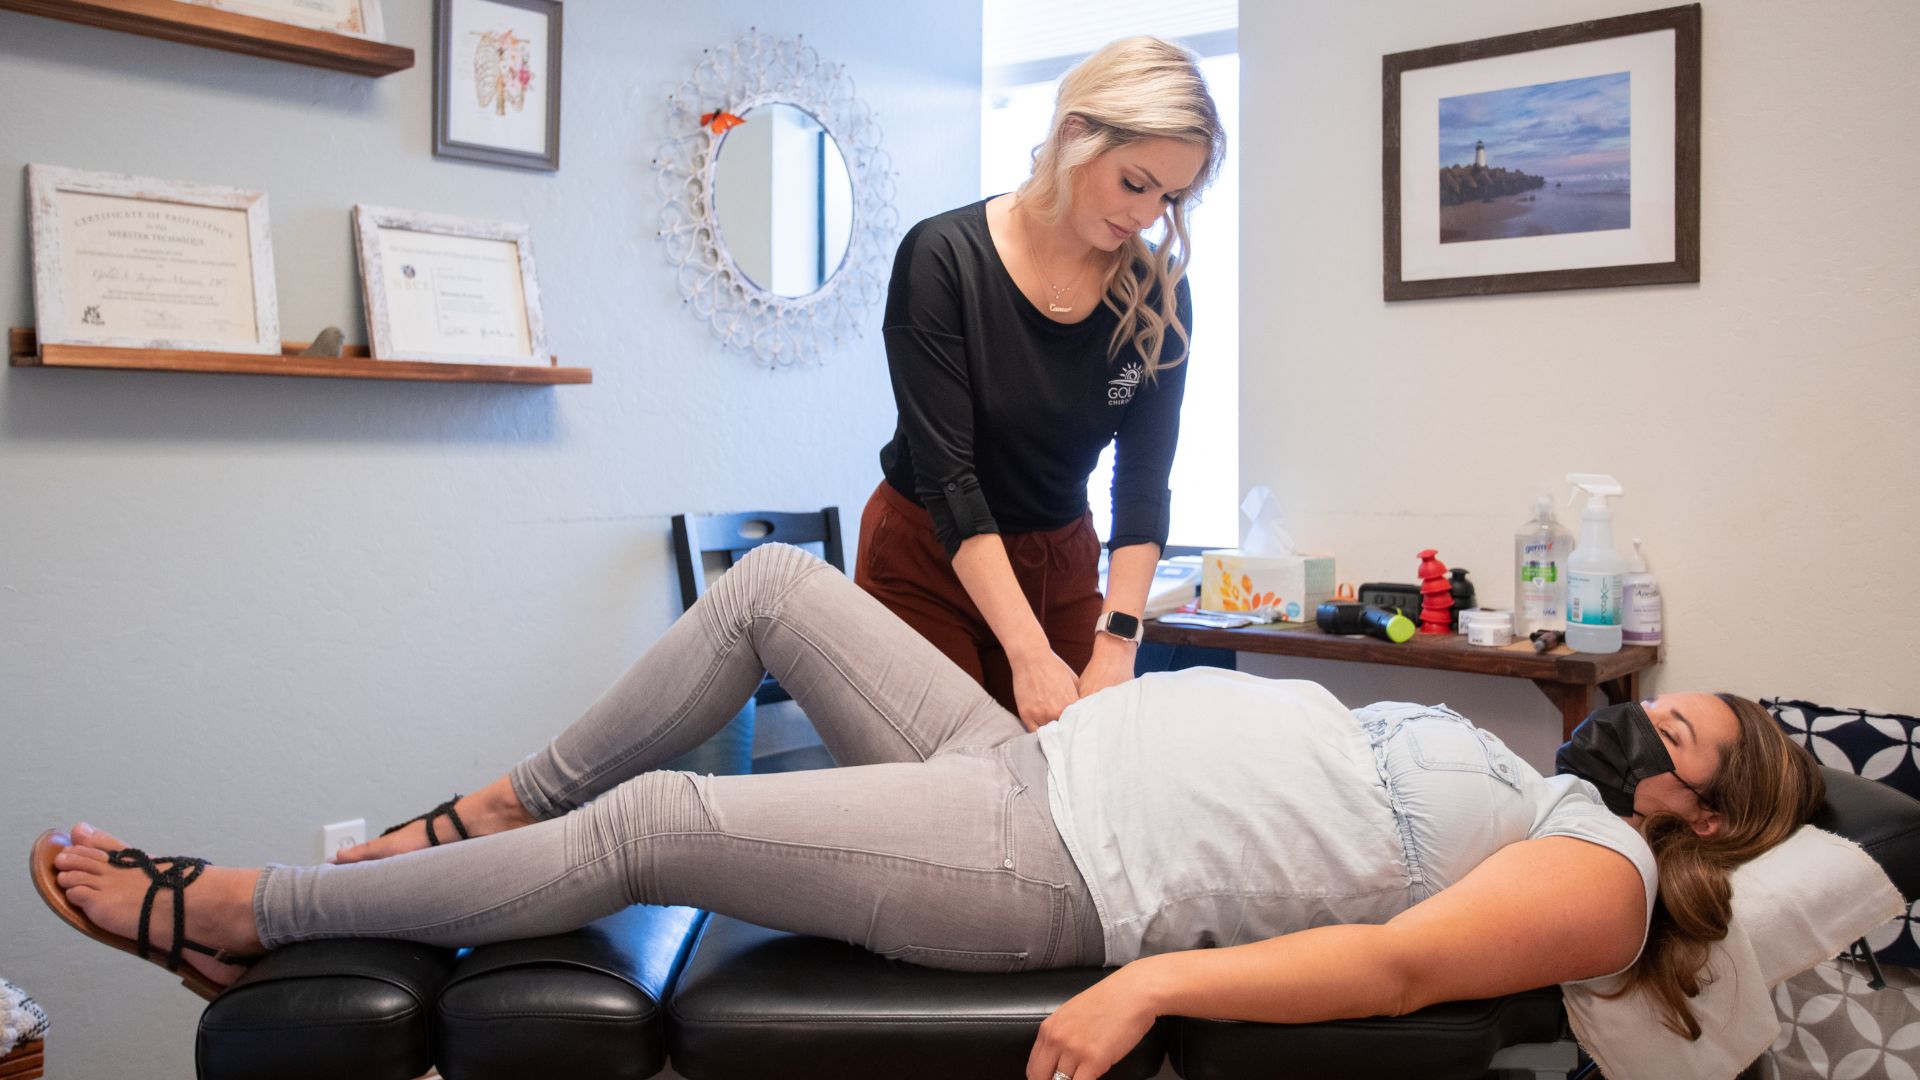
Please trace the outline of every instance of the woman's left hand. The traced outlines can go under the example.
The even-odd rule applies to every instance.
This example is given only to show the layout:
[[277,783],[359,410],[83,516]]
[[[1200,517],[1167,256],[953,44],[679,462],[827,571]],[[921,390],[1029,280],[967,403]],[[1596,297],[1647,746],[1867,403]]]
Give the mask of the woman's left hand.
[[1077,1080],[1096,1080],[1129,1052],[1147,1035],[1158,1015],[1125,967],[1067,1001],[1042,1023],[1026,1069],[1027,1080],[1050,1080],[1059,1073]]
[[1084,698],[1103,689],[1126,682],[1134,677],[1136,645],[1107,634],[1097,634],[1091,658],[1079,678],[1079,698]]

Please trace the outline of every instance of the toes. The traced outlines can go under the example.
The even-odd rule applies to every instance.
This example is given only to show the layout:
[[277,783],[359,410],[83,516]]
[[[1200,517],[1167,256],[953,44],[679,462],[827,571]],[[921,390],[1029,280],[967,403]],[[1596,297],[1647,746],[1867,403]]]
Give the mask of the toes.
[[82,846],[68,846],[54,855],[53,864],[58,869],[74,869],[103,867],[107,865],[107,854],[99,849]]
[[75,845],[94,848],[104,852],[120,850],[131,846],[113,835],[93,827],[89,824],[83,822],[75,825],[70,835]]
[[376,837],[366,842],[338,852],[334,861],[341,864],[349,864],[375,860],[387,857],[406,849],[395,846],[407,832],[403,831],[380,837]]

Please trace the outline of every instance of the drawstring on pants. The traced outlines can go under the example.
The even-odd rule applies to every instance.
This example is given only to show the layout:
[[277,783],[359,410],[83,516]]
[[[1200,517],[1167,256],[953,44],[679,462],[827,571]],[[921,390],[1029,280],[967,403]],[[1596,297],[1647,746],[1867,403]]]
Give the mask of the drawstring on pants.
[[1039,596],[1033,599],[1038,610],[1046,611],[1050,584],[1054,573],[1067,573],[1072,567],[1071,554],[1066,548],[1067,542],[1078,538],[1072,532],[1053,531],[1014,534],[1010,554],[1018,564],[1030,570],[1039,570]]

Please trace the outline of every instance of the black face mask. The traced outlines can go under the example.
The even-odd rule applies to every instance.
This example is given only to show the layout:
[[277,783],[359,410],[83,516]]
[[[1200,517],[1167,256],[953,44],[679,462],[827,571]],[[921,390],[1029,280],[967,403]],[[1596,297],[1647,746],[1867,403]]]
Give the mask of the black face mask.
[[1625,703],[1596,710],[1578,726],[1556,754],[1556,772],[1572,774],[1593,784],[1599,791],[1606,806],[1618,816],[1632,816],[1636,785],[1649,777],[1674,770],[1674,764],[1645,710],[1637,703]]

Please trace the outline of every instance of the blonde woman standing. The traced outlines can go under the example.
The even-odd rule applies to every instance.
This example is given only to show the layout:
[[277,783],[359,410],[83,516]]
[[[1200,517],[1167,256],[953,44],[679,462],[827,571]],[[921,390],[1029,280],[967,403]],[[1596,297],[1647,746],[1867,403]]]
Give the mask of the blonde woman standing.
[[[1110,43],[1064,76],[1047,140],[1036,149],[1032,175],[1018,190],[920,221],[900,245],[885,307],[884,335],[899,418],[893,438],[880,452],[885,475],[862,514],[856,581],[979,682],[1031,730],[1052,721],[1074,700],[1132,678],[1142,610],[1169,526],[1168,477],[1175,451],[1191,323],[1186,212],[1216,173],[1226,148],[1220,118],[1192,53],[1165,41],[1140,36]],[[1098,589],[1099,544],[1085,497],[1088,478],[1109,441],[1115,444],[1108,591]],[[1164,226],[1155,244],[1144,235]]]

